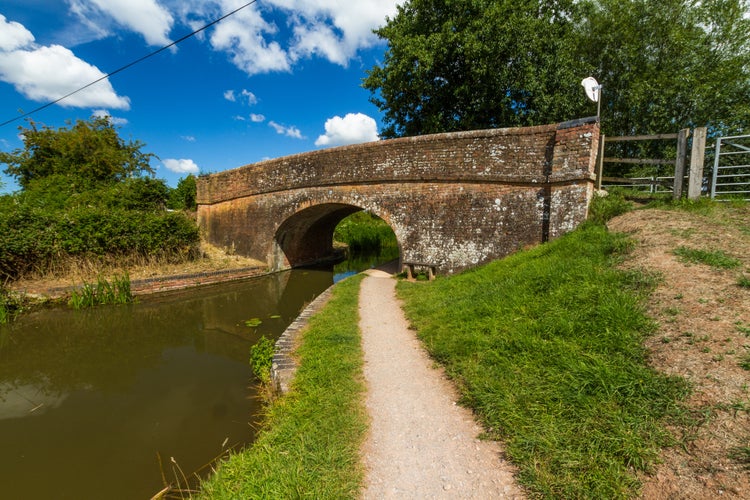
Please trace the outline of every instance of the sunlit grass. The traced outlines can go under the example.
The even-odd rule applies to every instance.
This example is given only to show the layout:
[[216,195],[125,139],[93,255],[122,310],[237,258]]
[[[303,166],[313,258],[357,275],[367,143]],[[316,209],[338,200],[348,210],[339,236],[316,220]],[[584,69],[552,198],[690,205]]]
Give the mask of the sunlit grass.
[[504,440],[509,458],[520,467],[519,480],[535,495],[550,498],[626,498],[636,493],[639,485],[633,471],[648,470],[657,460],[660,448],[672,441],[663,425],[663,419],[674,411],[687,386],[680,380],[658,374],[647,365],[642,341],[655,327],[644,313],[641,302],[655,284],[655,277],[638,272],[617,271],[612,265],[619,253],[630,248],[624,237],[608,233],[602,225],[588,224],[573,233],[555,241],[455,277],[439,279],[429,284],[400,283],[399,291],[406,304],[407,315],[432,355],[443,364],[462,390],[462,402],[475,410],[492,436]]

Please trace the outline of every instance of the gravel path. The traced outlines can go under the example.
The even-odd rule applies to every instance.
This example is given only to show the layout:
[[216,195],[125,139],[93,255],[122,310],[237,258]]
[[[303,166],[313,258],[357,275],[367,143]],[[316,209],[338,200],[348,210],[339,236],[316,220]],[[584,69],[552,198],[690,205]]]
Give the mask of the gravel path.
[[408,325],[395,294],[395,280],[383,271],[371,270],[361,285],[359,310],[365,362],[364,371],[367,387],[367,408],[371,419],[369,435],[364,450],[367,473],[364,499],[397,498],[401,499],[474,498],[481,499],[522,498],[523,494],[514,481],[511,465],[501,459],[501,449],[497,443],[477,440],[481,430],[468,410],[457,405],[455,391],[439,369],[435,368]]

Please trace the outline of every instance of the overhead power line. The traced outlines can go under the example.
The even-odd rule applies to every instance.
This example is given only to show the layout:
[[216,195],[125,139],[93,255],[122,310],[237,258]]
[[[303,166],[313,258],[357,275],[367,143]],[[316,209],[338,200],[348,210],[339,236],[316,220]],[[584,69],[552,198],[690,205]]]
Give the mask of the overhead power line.
[[0,128],[36,113],[62,101],[100,82],[164,51],[205,30],[231,16],[243,9],[257,2],[259,0],[253,0],[207,24],[200,28],[178,39],[119,68],[57,99],[47,103],[26,113],[0,123]]

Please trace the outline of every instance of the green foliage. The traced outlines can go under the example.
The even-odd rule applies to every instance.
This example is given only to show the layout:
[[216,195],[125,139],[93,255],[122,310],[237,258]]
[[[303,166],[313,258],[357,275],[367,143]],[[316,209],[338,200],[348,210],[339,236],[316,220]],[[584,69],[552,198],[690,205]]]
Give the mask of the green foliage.
[[579,11],[574,1],[553,2],[504,0],[498,1],[474,0],[411,0],[398,7],[398,14],[375,32],[389,43],[383,63],[370,70],[363,86],[373,93],[372,101],[384,112],[385,129],[380,133],[385,137],[405,136],[448,131],[507,126],[530,125],[566,119],[583,114],[585,104],[580,87],[580,66],[574,58],[573,35]]
[[131,255],[156,256],[187,255],[199,239],[198,229],[194,222],[181,213],[149,212],[103,207],[81,207],[66,211],[52,211],[25,205],[17,205],[11,210],[0,211],[0,276],[13,279],[33,270],[44,270],[54,261],[65,256],[116,256]]
[[10,153],[0,153],[0,161],[8,164],[7,173],[18,178],[23,190],[15,194],[0,197],[0,278],[15,279],[31,271],[46,272],[55,262],[63,261],[68,257],[94,257],[155,256],[168,258],[189,256],[199,238],[196,224],[182,213],[167,213],[164,208],[173,195],[163,180],[141,175],[152,172],[148,164],[152,155],[139,152],[142,144],[122,141],[108,119],[93,118],[89,121],[79,121],[73,127],[60,129],[38,128],[32,121],[30,129],[22,129],[26,148]]
[[737,285],[741,287],[742,288],[746,288],[750,289],[750,277],[746,276],[745,274],[741,274],[738,278],[737,283]]
[[596,106],[586,100],[580,82],[584,76],[593,75],[603,84],[601,109],[603,131],[609,136],[673,132],[685,127],[708,126],[712,136],[731,131],[731,136],[746,131],[750,118],[750,24],[748,0],[719,0],[699,3],[688,0],[602,0],[598,1],[486,0],[407,0],[376,34],[389,43],[383,62],[370,70],[363,86],[371,91],[371,99],[384,113],[383,137],[405,136],[457,130],[550,123],[593,114]]
[[372,251],[376,252],[386,248],[398,248],[398,243],[391,227],[384,221],[378,217],[368,212],[360,211],[349,216],[340,222],[337,226],[334,233],[334,240],[348,245],[350,250],[355,253]]
[[194,175],[191,174],[183,178],[178,181],[177,187],[170,192],[168,206],[170,209],[181,210],[196,210],[196,179]]
[[273,358],[275,350],[275,345],[274,341],[263,336],[256,343],[250,347],[250,363],[253,373],[258,380],[265,384],[269,384]]
[[15,177],[22,188],[27,188],[32,181],[53,175],[66,176],[86,185],[102,182],[116,182],[145,173],[154,174],[148,162],[153,155],[141,152],[142,142],[126,142],[120,138],[114,126],[107,117],[92,117],[89,121],[79,120],[69,128],[54,129],[44,126],[40,128],[31,120],[28,128],[18,127],[24,142],[24,148],[15,150],[11,153],[0,152],[0,162],[8,165],[5,171],[8,175]]
[[23,301],[17,296],[8,292],[8,290],[1,286],[0,287],[0,324],[5,324],[12,320],[17,314],[21,312],[24,306]]
[[246,450],[233,454],[219,465],[215,474],[202,484],[200,498],[221,499],[248,498],[355,498],[360,494],[363,475],[360,460],[360,451],[367,427],[366,412],[361,402],[365,389],[362,380],[362,355],[357,313],[358,293],[361,280],[359,276],[337,283],[329,304],[311,319],[298,350],[300,365],[289,393],[274,400],[267,409],[264,425],[253,444]]
[[589,207],[588,221],[595,224],[605,224],[613,218],[629,211],[633,209],[632,204],[626,200],[621,192],[613,191],[604,196],[594,196]]
[[739,267],[742,264],[740,260],[730,256],[720,250],[710,251],[680,246],[672,252],[679,257],[685,262],[703,264],[708,265],[712,267],[724,269],[731,269]]
[[84,283],[80,290],[74,290],[68,303],[71,308],[78,309],[108,304],[124,304],[133,302],[134,298],[131,292],[130,281],[129,276],[126,274],[122,276],[114,276],[111,281],[99,277],[96,284]]
[[431,354],[440,362],[461,389],[463,402],[477,413],[492,436],[503,440],[509,458],[519,467],[519,479],[535,496],[550,498],[631,498],[639,489],[635,471],[649,470],[658,458],[660,447],[673,441],[662,420],[678,408],[678,402],[686,393],[686,383],[679,379],[667,377],[649,368],[642,342],[655,326],[645,314],[641,302],[654,286],[654,278],[638,272],[617,270],[613,264],[626,238],[610,233],[601,225],[588,224],[562,238],[457,276],[420,284],[398,283],[408,317]]

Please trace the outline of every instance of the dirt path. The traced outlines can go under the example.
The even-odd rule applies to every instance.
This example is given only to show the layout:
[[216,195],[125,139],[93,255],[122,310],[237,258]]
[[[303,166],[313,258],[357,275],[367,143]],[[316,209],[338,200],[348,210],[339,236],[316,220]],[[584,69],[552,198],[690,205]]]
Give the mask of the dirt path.
[[440,371],[433,364],[410,329],[395,295],[395,281],[388,273],[372,270],[363,282],[360,293],[360,327],[362,332],[365,363],[364,371],[367,387],[367,408],[371,419],[370,432],[364,450],[367,475],[364,499],[413,498],[425,499],[448,498],[522,498],[522,493],[515,483],[510,465],[501,458],[502,451],[497,443],[477,440],[481,430],[468,410],[456,405],[456,393]]

